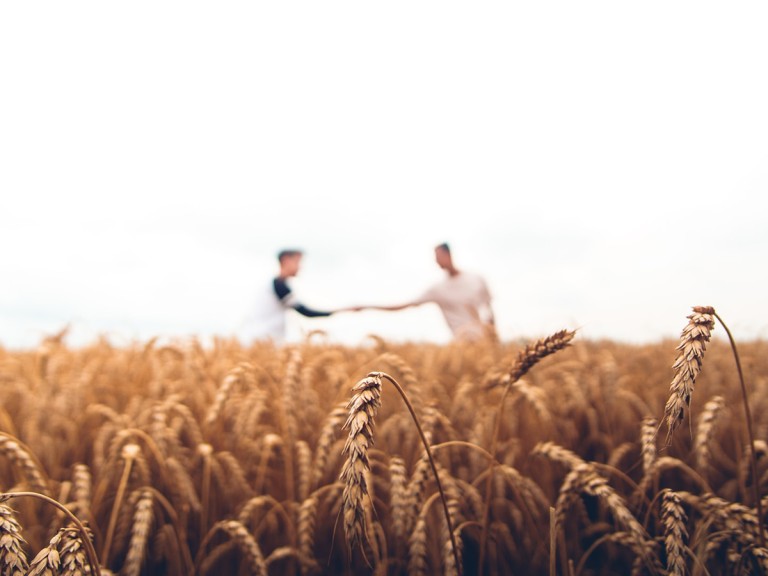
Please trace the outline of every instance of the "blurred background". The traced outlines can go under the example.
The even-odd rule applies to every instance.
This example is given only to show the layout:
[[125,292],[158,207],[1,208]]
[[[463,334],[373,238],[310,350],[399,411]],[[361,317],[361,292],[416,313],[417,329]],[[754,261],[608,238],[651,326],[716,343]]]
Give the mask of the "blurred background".
[[[139,3],[6,3],[0,9],[0,67],[5,87],[0,94],[0,346],[32,347],[44,336],[70,324],[70,344],[84,344],[103,334],[118,343],[155,336],[234,336],[277,269],[276,252],[286,246],[305,250],[302,272],[291,284],[303,303],[319,309],[359,304],[395,304],[416,296],[442,276],[431,251],[438,242],[450,242],[458,268],[483,273],[492,291],[500,337],[526,339],[577,327],[582,337],[644,342],[678,336],[692,305],[714,305],[739,340],[768,337],[767,287],[768,77],[766,73],[768,5],[679,2],[502,3],[388,2],[382,6],[356,3]],[[398,340],[446,342],[450,335],[436,306],[428,305],[399,313],[363,312],[320,319],[289,318],[290,339],[319,328],[332,340],[355,345],[371,333]]]

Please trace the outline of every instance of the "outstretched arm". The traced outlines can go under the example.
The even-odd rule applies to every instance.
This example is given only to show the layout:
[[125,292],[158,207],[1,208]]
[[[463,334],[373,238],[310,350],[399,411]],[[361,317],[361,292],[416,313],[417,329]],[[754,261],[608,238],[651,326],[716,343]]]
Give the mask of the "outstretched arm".
[[375,310],[388,311],[398,311],[407,308],[419,305],[421,302],[410,302],[398,305],[386,306],[362,306],[357,309]]
[[310,308],[304,305],[298,301],[287,284],[284,279],[278,277],[274,279],[273,284],[274,291],[277,297],[284,306],[292,308],[302,315],[308,317],[326,317],[332,315],[333,311],[321,311]]
[[302,315],[308,317],[326,317],[332,315],[335,311],[320,311],[307,307],[300,303],[297,303],[291,306],[292,308]]

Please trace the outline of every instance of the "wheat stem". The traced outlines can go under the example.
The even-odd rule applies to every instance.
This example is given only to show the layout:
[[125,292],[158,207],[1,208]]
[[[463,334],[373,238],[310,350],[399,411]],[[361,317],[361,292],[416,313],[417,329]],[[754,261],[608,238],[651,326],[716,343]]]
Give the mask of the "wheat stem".
[[504,375],[500,381],[505,383],[496,418],[490,452],[491,456],[490,467],[491,472],[486,479],[485,494],[485,505],[483,516],[477,568],[478,573],[482,573],[486,545],[488,534],[488,524],[490,513],[493,469],[500,433],[503,410],[505,400],[514,383],[527,373],[534,365],[544,358],[568,346],[575,335],[574,331],[561,330],[545,338],[540,339],[533,343],[528,345],[520,351],[508,374]]
[[462,568],[459,553],[453,526],[446,498],[432,453],[420,422],[407,395],[400,385],[394,378],[384,372],[373,373],[389,381],[396,389],[402,398],[415,424],[424,447],[432,469],[440,496],[448,528],[450,535],[450,539],[457,570],[461,576]]
[[[753,429],[753,425],[746,386],[739,355],[734,338],[727,326],[716,312],[712,310],[713,314],[720,323],[728,336],[729,340],[734,356],[740,383],[750,448],[750,456],[753,479],[753,494],[756,504],[758,523],[762,527],[763,519],[763,513],[760,492],[760,480],[757,474],[757,468],[755,448],[754,444],[755,440]],[[758,531],[760,547],[765,548],[767,543],[762,529]]]
[[24,497],[30,497],[42,500],[54,506],[68,517],[77,527],[80,532],[86,551],[89,563],[93,574],[100,574],[100,564],[95,550],[92,543],[87,529],[77,517],[64,505],[52,498],[46,495],[34,492],[13,492],[11,493],[4,493],[0,494],[0,502],[4,502],[11,498]]

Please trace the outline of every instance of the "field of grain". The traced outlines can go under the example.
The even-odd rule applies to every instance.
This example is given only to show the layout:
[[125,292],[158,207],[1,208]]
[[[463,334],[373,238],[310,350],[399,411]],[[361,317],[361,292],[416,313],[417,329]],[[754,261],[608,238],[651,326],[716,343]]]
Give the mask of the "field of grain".
[[[737,574],[762,573],[768,566],[764,535],[754,494],[768,494],[768,343],[737,342],[753,424],[754,467],[736,359],[722,327],[717,322],[708,344],[694,330],[678,340],[640,346],[585,340],[566,332],[529,342],[486,342],[469,345],[392,344],[374,337],[357,348],[329,344],[321,333],[300,344],[278,347],[264,343],[248,347],[223,339],[204,347],[194,340],[115,347],[105,340],[83,348],[69,348],[64,337],[46,339],[34,350],[0,352],[0,565],[2,574],[84,574],[98,562],[103,574],[145,575],[346,574]],[[675,429],[669,438],[664,406]]]

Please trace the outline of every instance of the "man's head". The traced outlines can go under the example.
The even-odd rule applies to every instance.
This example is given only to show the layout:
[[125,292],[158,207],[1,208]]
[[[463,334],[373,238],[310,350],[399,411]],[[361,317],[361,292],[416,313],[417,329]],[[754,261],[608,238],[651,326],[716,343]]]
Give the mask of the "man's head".
[[280,266],[280,275],[283,277],[291,277],[296,276],[299,270],[303,253],[301,250],[295,249],[287,249],[279,251],[278,255],[278,259]]
[[449,271],[453,269],[452,259],[449,245],[447,243],[443,243],[435,247],[435,257],[436,261],[440,268]]

